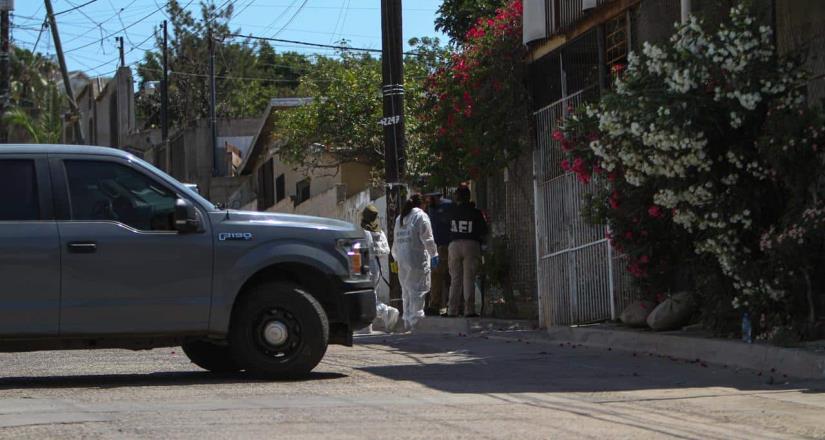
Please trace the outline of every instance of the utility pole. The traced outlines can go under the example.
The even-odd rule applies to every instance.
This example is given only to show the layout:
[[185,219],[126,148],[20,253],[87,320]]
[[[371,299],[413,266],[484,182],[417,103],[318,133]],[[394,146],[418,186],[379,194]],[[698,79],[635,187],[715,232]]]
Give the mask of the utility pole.
[[216,105],[216,92],[215,69],[215,57],[214,40],[210,24],[210,27],[208,32],[209,46],[209,70],[210,92],[210,97],[209,114],[211,130],[213,158],[212,176],[218,176],[218,170],[219,162],[217,144],[217,128]]
[[165,19],[162,24],[163,32],[163,47],[162,66],[161,97],[161,112],[160,110],[162,140],[164,144],[168,138],[168,43],[167,22]]
[[69,118],[72,119],[75,127],[75,143],[80,144],[85,143],[82,132],[82,125],[80,119],[80,114],[79,109],[75,100],[73,92],[69,78],[58,29],[53,10],[51,0],[45,0],[45,4],[56,51],[63,80],[65,86],[70,107],[70,111]]
[[125,67],[125,61],[124,42],[124,38],[122,37],[116,37],[116,41],[118,42],[119,55],[120,61],[120,68]]
[[[380,122],[384,131],[385,155],[385,178],[387,186],[386,198],[387,202],[387,224],[388,240],[393,244],[395,220],[406,197],[402,182],[405,177],[405,145],[403,103],[404,94],[403,75],[402,7],[401,0],[381,0],[382,38],[383,118]],[[390,304],[402,311],[401,293],[397,273],[390,270]]]
[[[14,8],[14,4],[13,0],[0,0],[0,120],[4,117],[10,103],[10,19],[10,13]],[[7,124],[0,122],[0,143],[7,143],[9,134]]]

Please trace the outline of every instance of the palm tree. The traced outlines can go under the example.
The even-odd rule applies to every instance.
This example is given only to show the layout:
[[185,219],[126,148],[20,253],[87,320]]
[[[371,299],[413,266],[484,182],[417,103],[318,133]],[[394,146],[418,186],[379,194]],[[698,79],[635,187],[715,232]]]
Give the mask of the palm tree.
[[36,118],[33,117],[20,108],[15,108],[5,113],[3,117],[2,122],[10,127],[17,127],[23,129],[28,135],[32,143],[57,143],[61,140],[62,128],[59,118],[55,119],[47,113],[43,114]]

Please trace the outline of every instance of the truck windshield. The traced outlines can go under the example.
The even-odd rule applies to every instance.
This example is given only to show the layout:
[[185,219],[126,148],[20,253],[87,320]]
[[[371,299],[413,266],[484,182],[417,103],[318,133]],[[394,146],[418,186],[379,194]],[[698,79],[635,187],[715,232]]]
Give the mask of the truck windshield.
[[134,156],[130,156],[130,159],[160,176],[164,177],[168,182],[174,183],[175,189],[186,195],[209,210],[218,210],[214,203],[211,202],[195,191],[194,191],[171,176],[147,162]]

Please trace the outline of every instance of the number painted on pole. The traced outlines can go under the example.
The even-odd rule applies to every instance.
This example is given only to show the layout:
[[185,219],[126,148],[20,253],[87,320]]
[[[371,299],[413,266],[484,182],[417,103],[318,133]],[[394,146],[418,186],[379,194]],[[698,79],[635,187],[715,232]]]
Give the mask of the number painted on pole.
[[398,124],[401,122],[401,118],[400,114],[395,116],[385,117],[379,120],[379,125],[385,126],[389,126]]

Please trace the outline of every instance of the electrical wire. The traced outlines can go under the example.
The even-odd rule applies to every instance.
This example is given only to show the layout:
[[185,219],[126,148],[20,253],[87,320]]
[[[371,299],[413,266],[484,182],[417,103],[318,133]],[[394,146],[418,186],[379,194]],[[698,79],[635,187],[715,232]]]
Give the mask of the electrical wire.
[[[121,32],[125,32],[129,28],[133,27],[149,18],[155,14],[159,11],[163,9],[163,7],[161,7],[152,11],[152,12],[138,20],[116,32],[108,34],[100,39],[90,43],[77,47],[64,51],[64,53],[69,53],[74,52],[93,45],[103,41],[104,40]],[[193,0],[189,0],[189,2],[182,8],[185,9],[195,1]]]
[[[85,17],[88,21],[95,25],[98,29],[102,38],[104,33],[108,32],[103,25],[103,23],[99,23],[93,19],[81,9],[81,6],[76,5],[69,0],[66,0],[69,4],[75,7],[73,10],[75,10]],[[105,54],[105,50],[101,40],[101,49]],[[91,3],[85,3],[90,4]]]
[[292,9],[300,0],[293,0],[272,22],[263,29],[264,33],[268,32],[275,27],[276,23],[280,22],[280,19],[284,17],[288,11]]
[[276,37],[288,27],[295,19],[300,13],[306,5],[308,2],[308,0],[304,0],[295,12],[290,18],[274,35],[273,33],[273,37]]
[[[215,79],[222,79],[244,81],[258,81],[265,82],[288,83],[296,83],[300,80],[280,79],[276,79],[257,77],[241,77],[229,75],[215,75]],[[174,71],[170,70],[169,75],[185,76],[192,77],[209,78],[209,74],[205,74],[190,72]],[[143,70],[159,73],[163,73],[161,69],[143,68]],[[332,82],[328,80],[326,81],[319,81],[322,82]]]
[[48,26],[48,22],[45,18],[44,21],[41,27],[36,40],[34,46],[31,53],[35,53],[38,45],[43,33]]
[[[99,0],[92,0],[80,5],[72,5],[75,6],[71,8],[66,10],[55,13],[54,15],[56,18],[56,16],[71,12],[75,10],[78,10],[90,4],[97,2]],[[71,2],[68,3],[72,4]]]
[[334,26],[333,29],[332,35],[329,42],[330,44],[334,42],[334,38],[336,33],[345,9],[348,2],[348,0],[342,0],[341,8],[340,9]]
[[[342,45],[334,45],[301,41],[258,36],[237,34],[232,33],[227,35],[228,37],[245,38],[265,41],[292,44],[302,46],[314,47],[332,49],[346,51],[351,51],[377,53],[382,53],[382,49],[376,49],[353,47]],[[404,55],[417,55],[417,52],[403,52]]]

